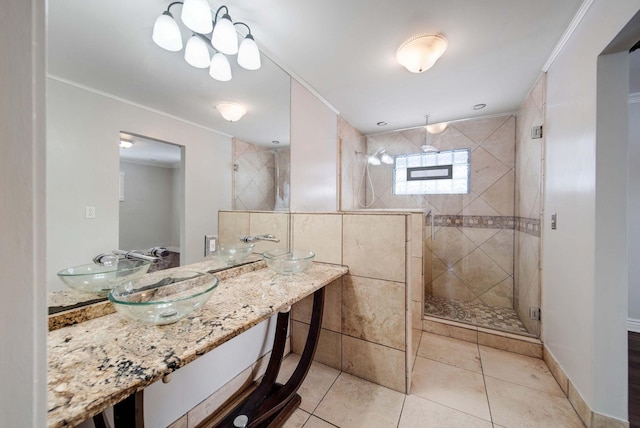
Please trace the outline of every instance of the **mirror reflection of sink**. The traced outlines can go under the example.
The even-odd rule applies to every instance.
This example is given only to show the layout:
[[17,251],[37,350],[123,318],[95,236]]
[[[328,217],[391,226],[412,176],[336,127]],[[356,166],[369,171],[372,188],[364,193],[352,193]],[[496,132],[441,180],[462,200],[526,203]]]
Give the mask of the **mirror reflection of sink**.
[[218,257],[224,261],[228,266],[232,266],[237,265],[245,261],[252,252],[256,244],[248,243],[235,243],[233,244],[221,245],[218,250]]
[[90,293],[105,295],[113,288],[122,283],[140,278],[147,273],[151,264],[149,261],[123,259],[119,259],[116,265],[112,266],[102,266],[95,264],[90,264],[73,267],[62,270],[57,273],[58,277],[68,286],[74,289]]

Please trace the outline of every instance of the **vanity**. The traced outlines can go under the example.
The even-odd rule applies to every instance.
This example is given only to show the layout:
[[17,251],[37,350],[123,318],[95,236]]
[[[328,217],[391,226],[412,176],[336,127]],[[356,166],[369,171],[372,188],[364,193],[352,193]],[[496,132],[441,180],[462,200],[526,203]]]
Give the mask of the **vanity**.
[[[249,409],[266,421],[295,408],[295,383],[301,383],[311,362],[319,335],[325,286],[348,273],[346,266],[314,262],[303,272],[290,276],[278,274],[267,268],[262,260],[216,273],[220,280],[218,287],[203,307],[176,323],[162,326],[148,325],[131,320],[109,310],[107,303],[96,303],[107,306],[95,311],[99,315],[93,319],[86,309],[78,320],[72,317],[73,310],[64,312],[48,335],[48,427],[74,426],[89,418],[99,415],[110,406],[115,405],[116,426],[143,426],[142,395],[144,388],[160,380],[168,382],[172,373],[273,315],[278,314],[272,357],[263,381],[245,403],[237,408],[239,416]],[[289,322],[289,310],[292,304],[314,294],[315,333],[310,329],[308,344],[302,354],[301,363],[289,382],[283,386],[274,383],[282,356]],[[200,270],[204,272],[215,269],[210,260],[175,269]]]

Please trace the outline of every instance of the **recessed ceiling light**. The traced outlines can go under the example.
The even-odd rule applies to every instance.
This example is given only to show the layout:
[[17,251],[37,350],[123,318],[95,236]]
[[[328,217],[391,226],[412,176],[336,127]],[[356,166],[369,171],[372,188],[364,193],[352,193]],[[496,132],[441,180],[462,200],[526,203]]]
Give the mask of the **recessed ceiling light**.
[[280,141],[276,140],[272,140],[272,144],[280,144]]
[[377,122],[377,125],[380,126],[386,126],[387,124],[387,122],[383,121]]
[[476,110],[480,110],[486,107],[486,104],[482,103],[478,104],[477,104],[473,106],[473,109]]

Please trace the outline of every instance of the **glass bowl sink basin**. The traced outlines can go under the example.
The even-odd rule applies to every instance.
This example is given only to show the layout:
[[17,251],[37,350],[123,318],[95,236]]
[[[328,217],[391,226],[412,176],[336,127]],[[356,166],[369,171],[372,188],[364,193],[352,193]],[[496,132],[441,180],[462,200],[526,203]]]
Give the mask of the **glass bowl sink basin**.
[[106,295],[111,289],[124,282],[132,281],[141,277],[149,271],[150,262],[146,261],[125,259],[119,259],[116,265],[112,266],[103,266],[95,264],[90,264],[69,268],[62,270],[57,273],[58,277],[68,286],[77,290],[97,294]]
[[221,245],[218,250],[219,254],[218,255],[228,266],[232,266],[243,262],[252,252],[256,244],[246,243],[239,243],[235,244]]
[[308,267],[313,260],[315,256],[313,252],[305,250],[298,250],[294,249],[290,250],[284,249],[276,249],[262,253],[262,255],[267,264],[267,266],[276,272],[281,274],[290,275],[301,272]]
[[206,273],[184,270],[168,273],[160,271],[150,274],[138,281],[124,283],[112,289],[108,296],[118,312],[129,318],[146,323],[160,325],[173,323],[183,318],[203,305],[211,296],[219,282],[217,276]]

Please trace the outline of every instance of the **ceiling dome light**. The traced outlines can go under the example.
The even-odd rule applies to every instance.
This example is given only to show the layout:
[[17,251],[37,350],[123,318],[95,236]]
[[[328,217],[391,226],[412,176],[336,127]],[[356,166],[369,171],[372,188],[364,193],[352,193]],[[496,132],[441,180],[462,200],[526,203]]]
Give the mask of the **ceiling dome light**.
[[238,37],[232,21],[228,13],[225,13],[221,18],[216,20],[211,38],[211,45],[218,51],[228,55],[233,55],[238,53]]
[[120,137],[119,146],[121,148],[126,149],[130,148],[134,145],[134,141],[129,139],[121,138]]
[[216,80],[225,82],[231,80],[232,76],[231,71],[230,64],[227,58],[224,54],[218,52],[213,56],[211,60],[209,72],[210,76]]
[[245,69],[250,70],[258,70],[261,66],[261,62],[260,53],[257,45],[252,35],[249,33],[243,40],[240,45],[238,51],[237,61],[239,65]]
[[442,132],[447,128],[448,124],[448,122],[442,122],[437,124],[427,125],[425,126],[426,130],[431,134],[438,134]]
[[206,68],[210,66],[211,59],[209,55],[209,49],[206,42],[195,33],[187,42],[184,55],[184,58],[187,63],[197,68]]
[[208,4],[207,0],[184,0],[181,16],[182,22],[191,30],[197,33],[203,34],[207,34],[211,32],[213,28],[211,10]]
[[174,19],[172,14],[167,10],[157,18],[154,24],[152,35],[152,39],[157,45],[166,50],[174,52],[181,50],[183,46],[181,34],[178,25]]
[[428,35],[424,36],[418,36],[411,39],[400,46],[396,53],[396,57],[399,63],[405,67],[409,71],[413,73],[420,73],[425,71],[432,67],[445,51],[447,47],[447,41],[443,36],[437,35]]
[[225,103],[217,104],[216,108],[220,113],[224,119],[231,122],[235,122],[241,119],[245,115],[246,111],[243,107],[236,103],[229,102]]

